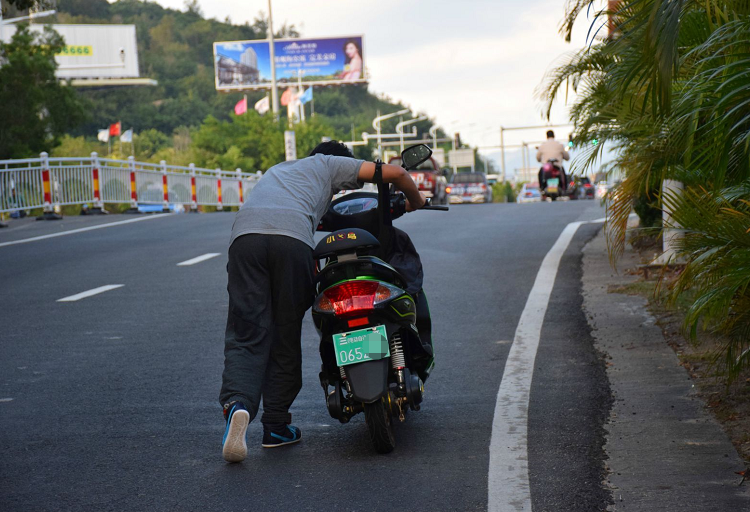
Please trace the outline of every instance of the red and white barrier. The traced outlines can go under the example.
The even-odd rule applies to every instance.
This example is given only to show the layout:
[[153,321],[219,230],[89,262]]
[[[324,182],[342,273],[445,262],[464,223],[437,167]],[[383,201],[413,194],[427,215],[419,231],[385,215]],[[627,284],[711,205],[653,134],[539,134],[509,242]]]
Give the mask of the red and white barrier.
[[103,207],[108,203],[129,203],[134,213],[142,205],[160,206],[162,210],[170,209],[174,205],[184,205],[185,209],[196,211],[202,206],[214,206],[219,210],[242,205],[247,195],[259,178],[260,174],[242,172],[241,168],[233,171],[214,170],[199,168],[192,164],[188,167],[170,166],[163,161],[159,164],[136,162],[132,156],[126,161],[102,158],[93,152],[90,157],[49,158],[45,153],[38,158],[0,161],[0,213],[20,210],[43,209],[46,218],[60,218],[54,214],[63,205],[86,205],[93,206],[87,213]]
[[223,210],[222,193],[222,186],[221,173],[222,173],[221,169],[217,168],[216,170],[217,180],[217,198],[218,202],[217,209],[219,211]]

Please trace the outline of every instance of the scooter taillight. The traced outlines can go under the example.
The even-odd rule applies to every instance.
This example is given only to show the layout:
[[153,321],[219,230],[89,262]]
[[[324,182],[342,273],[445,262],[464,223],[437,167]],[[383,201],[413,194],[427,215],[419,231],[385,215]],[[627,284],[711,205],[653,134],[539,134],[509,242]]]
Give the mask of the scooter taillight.
[[353,280],[333,286],[325,290],[318,298],[315,305],[315,309],[322,312],[332,312],[336,315],[346,315],[371,310],[379,303],[391,298],[396,293],[402,290],[377,281]]

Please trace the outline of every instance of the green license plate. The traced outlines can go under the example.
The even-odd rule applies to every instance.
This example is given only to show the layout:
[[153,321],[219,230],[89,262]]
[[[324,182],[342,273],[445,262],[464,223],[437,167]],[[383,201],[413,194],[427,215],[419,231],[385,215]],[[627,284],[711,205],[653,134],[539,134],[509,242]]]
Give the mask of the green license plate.
[[333,342],[338,366],[342,366],[381,359],[390,356],[389,346],[387,338],[387,332],[385,326],[381,325],[365,329],[333,335]]
[[551,193],[557,193],[558,191],[559,179],[549,179],[547,183],[547,191]]

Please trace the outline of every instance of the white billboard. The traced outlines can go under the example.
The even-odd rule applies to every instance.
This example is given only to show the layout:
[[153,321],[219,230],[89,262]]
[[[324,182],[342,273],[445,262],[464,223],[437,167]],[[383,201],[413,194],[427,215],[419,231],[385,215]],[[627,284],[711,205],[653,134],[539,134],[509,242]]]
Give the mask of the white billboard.
[[474,149],[459,149],[449,151],[449,161],[451,165],[458,167],[473,167],[475,163]]
[[[56,57],[58,65],[56,76],[63,79],[84,78],[135,78],[139,77],[136,31],[135,25],[93,25],[53,24],[50,26],[64,38],[65,46]],[[17,28],[12,25],[4,25],[3,40],[9,42]],[[42,32],[45,25],[35,24],[30,26],[32,31]]]

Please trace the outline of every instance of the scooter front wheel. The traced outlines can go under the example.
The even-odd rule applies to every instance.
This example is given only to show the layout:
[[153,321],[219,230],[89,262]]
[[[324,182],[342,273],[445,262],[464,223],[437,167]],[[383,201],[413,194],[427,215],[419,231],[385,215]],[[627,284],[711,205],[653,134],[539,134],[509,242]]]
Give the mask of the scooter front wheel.
[[396,444],[393,429],[391,414],[387,409],[384,400],[382,399],[374,403],[364,404],[364,411],[366,423],[373,446],[378,453],[384,454],[389,453],[394,450]]

